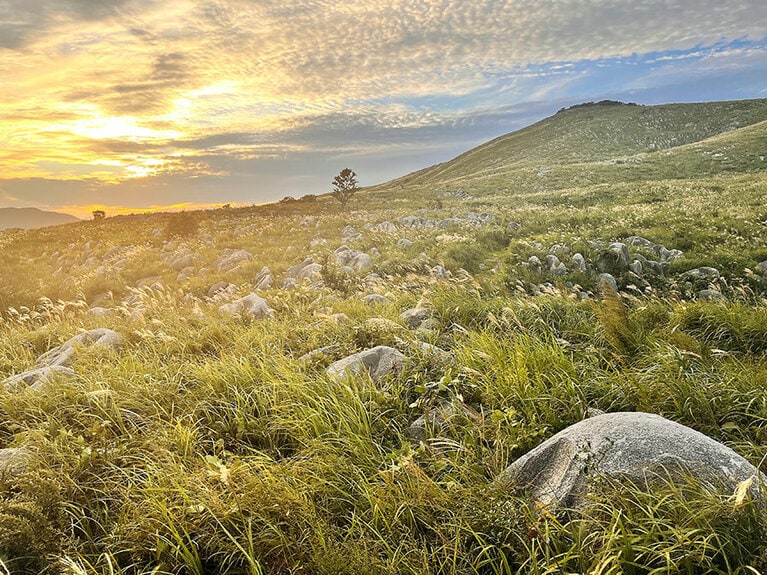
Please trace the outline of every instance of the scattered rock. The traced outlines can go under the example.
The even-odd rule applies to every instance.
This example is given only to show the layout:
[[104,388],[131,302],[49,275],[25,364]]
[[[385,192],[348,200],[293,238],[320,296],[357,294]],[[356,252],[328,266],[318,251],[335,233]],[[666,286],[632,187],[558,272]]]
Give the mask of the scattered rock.
[[572,255],[571,260],[571,264],[576,270],[581,271],[586,271],[587,267],[586,261],[583,255],[579,252]]
[[762,477],[756,468],[731,449],[694,430],[654,414],[622,412],[595,416],[575,424],[558,433],[516,461],[506,469],[501,478],[517,489],[526,490],[543,505],[576,509],[587,503],[589,493],[595,489],[594,479],[599,476],[618,478],[624,477],[643,485],[657,474],[672,473],[691,473],[703,483],[716,487],[722,482],[730,493],[739,483],[752,477]]
[[252,293],[230,303],[220,306],[218,311],[232,315],[239,315],[248,317],[251,319],[264,319],[272,317],[273,311],[266,300],[254,293]]
[[220,272],[228,272],[233,270],[244,262],[254,260],[253,255],[246,251],[241,249],[234,249],[228,248],[223,250],[222,254],[213,264],[216,269]]
[[378,383],[383,377],[396,375],[405,366],[405,356],[396,349],[385,346],[376,346],[376,347],[351,355],[332,364],[327,368],[326,372],[331,379],[341,380],[367,373],[374,383]]
[[347,266],[358,272],[367,269],[372,266],[372,259],[368,254],[352,249],[345,245],[343,245],[333,252],[334,257],[339,266]]
[[351,243],[361,238],[362,234],[356,231],[355,227],[348,225],[343,228],[342,234],[342,240],[346,243]]
[[270,270],[268,267],[264,266],[256,276],[254,280],[254,288],[258,290],[266,290],[270,289],[273,285],[274,281]]
[[336,356],[341,349],[341,346],[337,344],[334,344],[313,350],[299,357],[299,361],[316,361]]
[[372,227],[372,231],[386,233],[395,233],[397,229],[395,224],[388,221],[384,221]]
[[410,240],[406,238],[402,238],[398,240],[397,245],[399,247],[404,248],[408,248],[412,246],[413,242]]
[[445,268],[441,265],[436,265],[430,270],[430,274],[433,278],[442,280],[450,278],[452,274]]
[[715,281],[720,279],[720,273],[715,267],[703,267],[695,268],[687,271],[680,275],[681,279],[696,282],[708,282]]
[[191,254],[186,254],[176,259],[170,263],[170,269],[174,271],[180,271],[186,268],[193,267],[195,262],[195,257]]
[[38,391],[53,381],[71,381],[76,379],[76,373],[69,367],[64,367],[56,365],[33,369],[7,378],[0,382],[8,392],[17,392],[29,388]]
[[313,257],[308,257],[301,263],[291,267],[286,272],[286,279],[291,279],[298,283],[305,281],[313,281],[317,279],[321,279],[321,273],[323,266],[318,263],[314,263]]
[[362,299],[365,304],[369,306],[384,305],[390,303],[390,300],[384,296],[379,294],[370,294],[363,297]]
[[724,295],[720,291],[712,289],[706,289],[698,291],[695,295],[695,299],[702,301],[708,301],[712,302],[717,301],[722,301],[726,299]]
[[402,313],[400,316],[407,324],[409,328],[414,329],[418,328],[424,321],[431,317],[431,311],[425,308],[411,308]]
[[8,448],[0,449],[0,476],[7,474],[12,474],[19,473],[25,470],[29,463],[30,457],[30,453],[28,449],[22,447],[18,448]]
[[597,287],[602,294],[603,292],[603,284],[608,285],[613,291],[617,292],[618,288],[616,280],[611,274],[607,273],[602,273],[598,275],[597,282]]
[[424,442],[429,438],[433,437],[445,432],[449,426],[458,422],[476,418],[476,413],[468,406],[456,399],[452,401],[446,400],[435,406],[428,409],[407,428],[406,435],[414,443]]
[[45,353],[38,357],[35,363],[36,367],[58,366],[65,367],[70,367],[72,359],[75,355],[77,347],[89,347],[91,346],[102,347],[109,349],[118,349],[124,342],[123,336],[112,330],[107,328],[96,328],[73,337],[61,345]]

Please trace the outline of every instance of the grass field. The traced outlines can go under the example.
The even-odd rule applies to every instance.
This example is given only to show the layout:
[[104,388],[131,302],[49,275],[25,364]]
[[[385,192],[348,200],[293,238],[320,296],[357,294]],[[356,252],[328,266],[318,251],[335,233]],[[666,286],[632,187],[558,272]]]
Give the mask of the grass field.
[[[678,573],[767,573],[767,518],[761,505],[685,483],[660,484],[648,493],[632,485],[606,485],[587,512],[567,515],[542,512],[495,480],[510,463],[557,432],[583,419],[588,409],[652,412],[694,428],[734,449],[757,467],[767,456],[767,265],[767,161],[767,103],[763,101],[661,107],[589,106],[567,110],[528,129],[487,144],[451,162],[358,193],[345,211],[329,198],[187,213],[127,216],[0,235],[0,379],[30,370],[39,356],[85,330],[110,327],[125,338],[120,348],[79,347],[71,365],[77,376],[35,388],[0,389],[0,448],[22,450],[25,464],[0,476],[0,572],[89,574],[318,573],[327,574]],[[377,345],[393,346],[408,358],[403,369],[377,382],[364,375],[337,381],[324,370],[334,361]],[[275,287],[257,291],[275,312],[266,320],[225,313],[220,306],[254,291],[255,277],[267,265]],[[633,235],[682,254],[661,258],[659,249],[630,245],[632,263],[611,268],[610,242],[628,242]],[[412,441],[411,424],[448,404],[461,407],[443,425],[427,426],[423,441]],[[317,277],[281,288],[289,269],[309,257],[323,266]],[[370,256],[370,268],[350,272],[334,255],[342,244]],[[429,322],[414,329],[400,314],[411,308],[428,309]],[[610,269],[619,297],[601,296],[599,269]],[[227,248],[249,252],[236,267],[216,266]],[[220,280],[232,285],[215,296],[209,289]],[[718,274],[702,277],[688,271],[711,267]],[[578,270],[571,257],[580,252],[587,265]],[[365,301],[370,294],[385,296],[380,304]],[[558,272],[551,255],[567,269]]]

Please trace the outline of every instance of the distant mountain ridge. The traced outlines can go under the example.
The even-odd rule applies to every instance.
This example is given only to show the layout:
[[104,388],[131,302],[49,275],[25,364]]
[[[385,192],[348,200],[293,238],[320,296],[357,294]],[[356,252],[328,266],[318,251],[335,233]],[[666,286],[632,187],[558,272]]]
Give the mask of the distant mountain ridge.
[[[620,181],[672,177],[680,169],[680,177],[689,177],[686,162],[699,175],[738,171],[761,171],[766,169],[764,142],[767,137],[767,99],[648,106],[610,101],[590,102],[561,109],[557,113],[534,124],[477,146],[449,161],[426,168],[381,185],[379,189],[406,186],[470,186],[474,183],[522,185],[522,189],[540,184],[547,188],[567,186],[576,176],[581,182]],[[562,176],[557,180],[549,175],[551,171]]]
[[0,208],[0,230],[13,228],[32,229],[63,224],[76,222],[81,220],[71,215],[57,212],[44,211],[36,208],[20,208],[8,207],[6,208]]

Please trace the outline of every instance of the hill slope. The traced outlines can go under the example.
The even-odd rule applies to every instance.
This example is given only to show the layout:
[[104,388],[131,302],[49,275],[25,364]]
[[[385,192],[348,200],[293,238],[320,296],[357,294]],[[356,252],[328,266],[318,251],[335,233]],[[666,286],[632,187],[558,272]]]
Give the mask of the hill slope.
[[[601,164],[605,162],[632,165],[663,157],[668,150],[709,140],[724,134],[744,134],[754,146],[749,147],[752,156],[757,157],[764,152],[764,136],[767,131],[767,99],[740,101],[650,106],[613,103],[587,104],[561,110],[556,114],[526,128],[510,133],[470,150],[450,161],[417,172],[391,182],[392,187],[401,185],[434,186],[475,181],[521,174],[526,178],[547,173],[549,167],[576,164]],[[713,156],[714,163],[706,169],[716,174],[727,163],[716,160],[722,156]],[[760,163],[750,168],[764,169]],[[739,132],[748,126],[755,129]],[[381,188],[391,187],[385,183]]]
[[0,208],[0,230],[13,228],[32,229],[80,221],[75,217],[68,214],[40,210],[36,208]]

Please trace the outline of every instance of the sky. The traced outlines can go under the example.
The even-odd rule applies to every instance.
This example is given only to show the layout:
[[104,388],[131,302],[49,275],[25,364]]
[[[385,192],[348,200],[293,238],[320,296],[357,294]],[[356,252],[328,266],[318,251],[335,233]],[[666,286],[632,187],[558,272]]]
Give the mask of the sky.
[[332,178],[344,167],[354,169],[362,186],[376,184],[451,158],[490,139],[525,126],[574,103],[611,99],[649,104],[767,97],[767,2],[763,0],[353,0],[0,0],[0,207],[37,207],[86,217],[99,208],[111,215],[148,209],[190,209],[226,204],[252,204],[330,191]]

